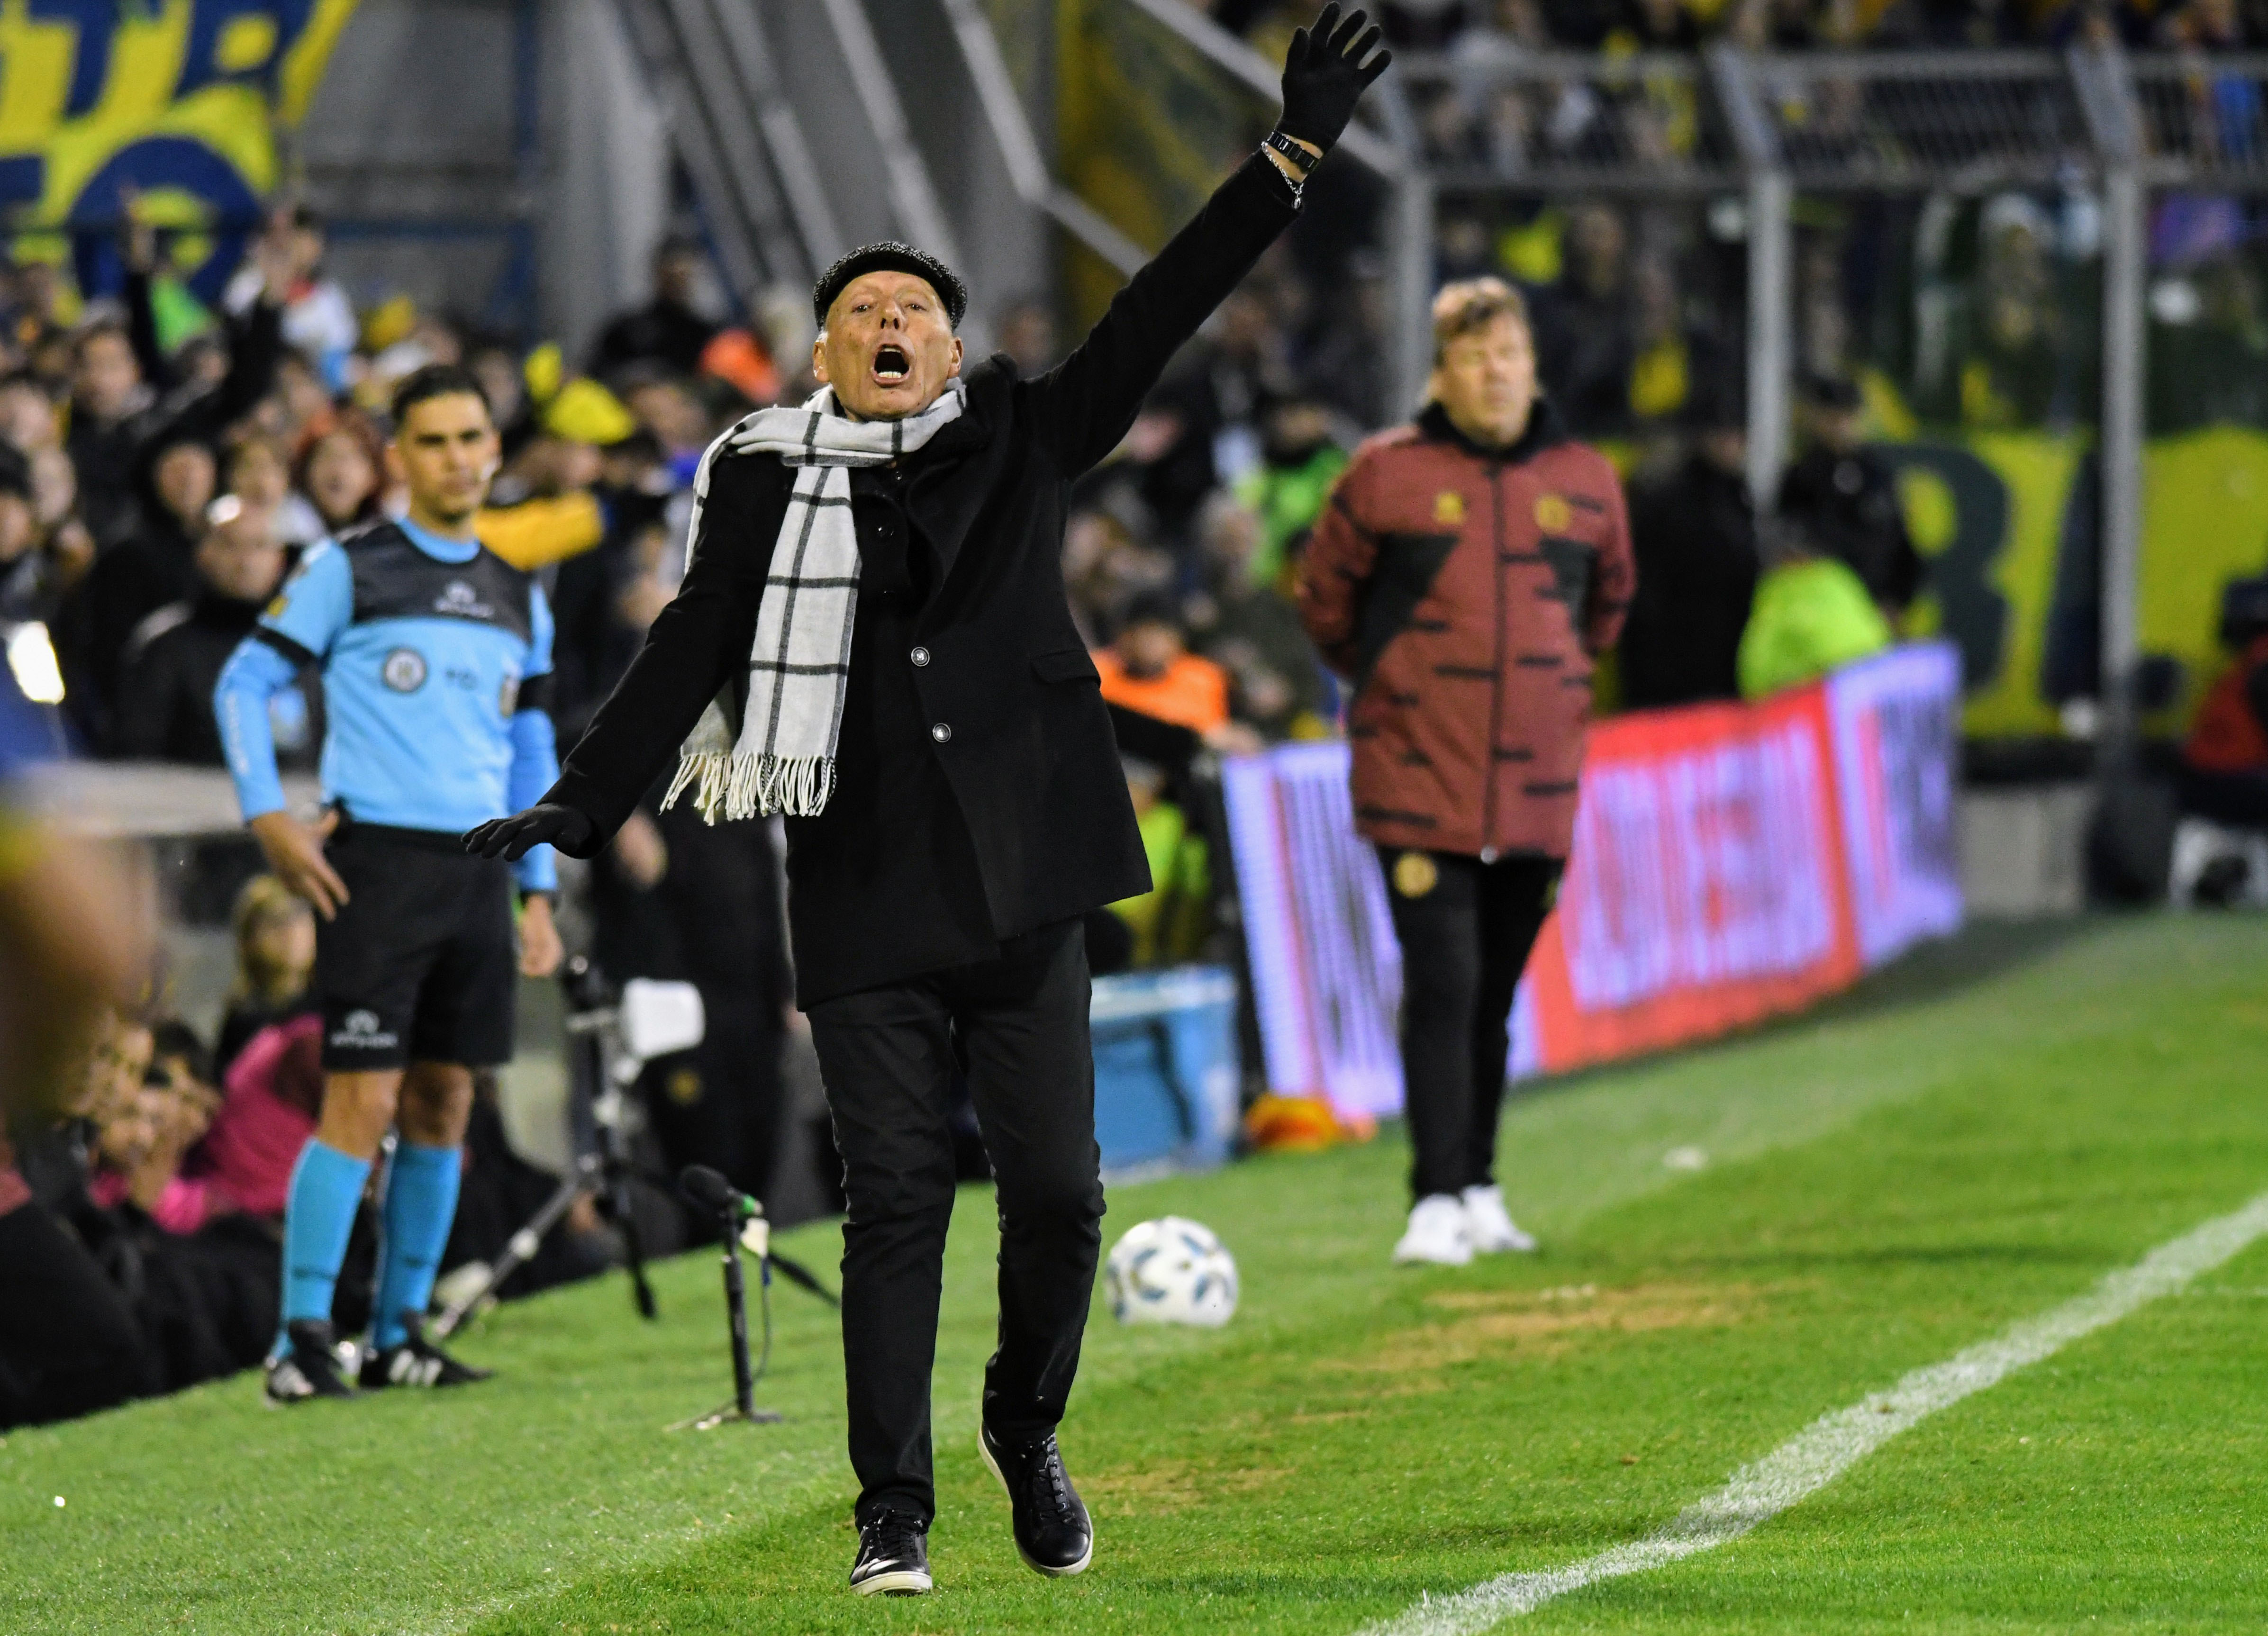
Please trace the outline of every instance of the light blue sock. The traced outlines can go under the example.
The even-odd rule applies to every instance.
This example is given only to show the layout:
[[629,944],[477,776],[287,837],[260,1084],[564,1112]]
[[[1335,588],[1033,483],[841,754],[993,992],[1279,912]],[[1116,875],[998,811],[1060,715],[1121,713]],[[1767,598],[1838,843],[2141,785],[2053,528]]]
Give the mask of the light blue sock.
[[423,1317],[430,1301],[438,1263],[446,1245],[457,1203],[460,1172],[459,1148],[432,1148],[398,1141],[389,1166],[382,1214],[383,1229],[377,1292],[373,1305],[372,1342],[380,1348],[399,1345],[408,1338],[401,1316],[407,1311]]
[[[335,1284],[347,1248],[357,1209],[372,1165],[313,1138],[306,1144],[293,1170],[284,1220],[282,1317],[285,1324],[298,1318],[330,1322]],[[285,1338],[279,1331],[279,1350]]]

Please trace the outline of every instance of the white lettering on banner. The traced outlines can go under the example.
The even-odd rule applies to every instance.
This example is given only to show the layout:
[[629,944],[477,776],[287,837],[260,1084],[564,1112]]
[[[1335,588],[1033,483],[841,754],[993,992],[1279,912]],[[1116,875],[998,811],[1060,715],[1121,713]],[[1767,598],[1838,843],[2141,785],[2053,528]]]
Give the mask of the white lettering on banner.
[[1855,921],[1861,954],[1869,965],[1889,959],[1924,936],[1941,935],[1959,927],[1962,913],[1957,857],[1955,774],[1960,693],[1958,654],[1948,643],[1906,647],[1846,669],[1828,679],[1827,692]]
[[1344,1112],[1391,1113],[1402,1105],[1402,1077],[1395,1024],[1401,980],[1400,955],[1375,855],[1355,832],[1348,786],[1349,756],[1344,744],[1285,745],[1264,756],[1236,759],[1224,765],[1223,784],[1270,1088],[1283,1095],[1325,1095]]
[[1800,970],[1826,953],[1834,937],[1830,862],[1820,851],[1822,769],[1809,727],[1793,721],[1765,732],[1647,762],[1594,765],[1584,784],[1561,915],[1573,997],[1585,1011],[1623,1009],[1676,987],[1698,987]]
[[1373,1111],[1401,1105],[1401,1064],[1393,1022],[1400,988],[1400,956],[1376,855],[1354,833],[1346,778],[1310,765],[1278,780],[1278,789],[1292,840],[1291,854],[1303,891],[1296,894],[1312,991],[1316,1001],[1324,1089],[1342,1109]]
[[[1549,1009],[1569,1001],[1585,1016],[1601,1016],[1677,993],[1714,989],[1718,1023],[1706,1006],[1674,1026],[1682,1039],[1757,1016],[1741,984],[1815,973],[1836,957],[1843,904],[1849,903],[1862,965],[1877,965],[1922,937],[1955,929],[1962,915],[1954,838],[1959,662],[1949,644],[1903,647],[1825,679],[1825,743],[1815,709],[1730,711],[1709,743],[1660,749],[1693,735],[1603,731],[1584,776],[1571,862],[1544,957],[1565,961],[1546,983],[1522,982],[1513,1021],[1512,1071],[1532,1074],[1592,1047],[1550,1043]],[[1377,855],[1353,831],[1347,745],[1290,745],[1226,763],[1221,777],[1269,1087],[1284,1095],[1327,1095],[1344,1112],[1392,1113],[1403,1100],[1395,1031],[1402,969]],[[1650,1025],[1647,1044],[1671,1043]]]
[[1256,755],[1226,759],[1221,769],[1222,789],[1268,1086],[1283,1095],[1311,1095],[1322,1082],[1312,1047],[1305,987],[1300,979],[1297,925],[1275,796],[1274,759],[1269,755]]

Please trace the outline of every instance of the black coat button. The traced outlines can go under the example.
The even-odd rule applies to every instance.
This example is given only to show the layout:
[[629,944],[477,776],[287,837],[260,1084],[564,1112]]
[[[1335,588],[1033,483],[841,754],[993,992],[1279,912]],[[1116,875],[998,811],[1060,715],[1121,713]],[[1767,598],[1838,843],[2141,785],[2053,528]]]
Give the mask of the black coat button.
[[925,667],[930,664],[932,657],[929,649],[924,646],[915,646],[910,652],[910,661],[917,667]]
[[948,723],[939,723],[933,725],[931,730],[931,735],[935,742],[941,745],[950,742],[953,736],[953,730]]

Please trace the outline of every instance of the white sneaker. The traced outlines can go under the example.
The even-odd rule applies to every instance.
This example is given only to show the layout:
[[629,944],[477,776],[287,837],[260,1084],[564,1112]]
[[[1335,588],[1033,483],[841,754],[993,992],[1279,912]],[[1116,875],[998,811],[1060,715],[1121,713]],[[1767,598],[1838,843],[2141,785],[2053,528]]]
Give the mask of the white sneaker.
[[1461,1195],[1474,1252],[1486,1254],[1508,1251],[1534,1252],[1537,1248],[1536,1239],[1513,1222],[1506,1211],[1499,1187],[1492,1185],[1466,1188]]
[[1423,1263],[1452,1266],[1467,1266],[1473,1258],[1474,1245],[1463,1202],[1454,1194],[1435,1194],[1421,1199],[1411,1210],[1405,1233],[1393,1251],[1392,1259],[1396,1264]]

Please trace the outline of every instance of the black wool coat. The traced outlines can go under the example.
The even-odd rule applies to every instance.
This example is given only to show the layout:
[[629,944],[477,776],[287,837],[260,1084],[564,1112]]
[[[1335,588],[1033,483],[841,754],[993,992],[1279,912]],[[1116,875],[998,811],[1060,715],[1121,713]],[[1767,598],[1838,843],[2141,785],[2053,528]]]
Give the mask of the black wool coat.
[[[1059,562],[1070,484],[1117,446],[1170,358],[1297,213],[1289,187],[1264,156],[1255,155],[1221,186],[1193,221],[1122,290],[1085,342],[1053,370],[1027,381],[1002,355],[968,370],[965,413],[901,463],[889,484],[854,483],[854,515],[862,544],[915,553],[905,591],[884,597],[865,568],[835,794],[819,818],[788,820],[789,913],[802,1004],[991,955],[1004,939],[1149,890],[1150,878],[1098,678],[1070,613]],[[745,689],[757,611],[791,487],[791,470],[771,457],[720,455],[712,464],[701,532],[684,583],[543,799],[578,809],[609,838],[725,682]]]

